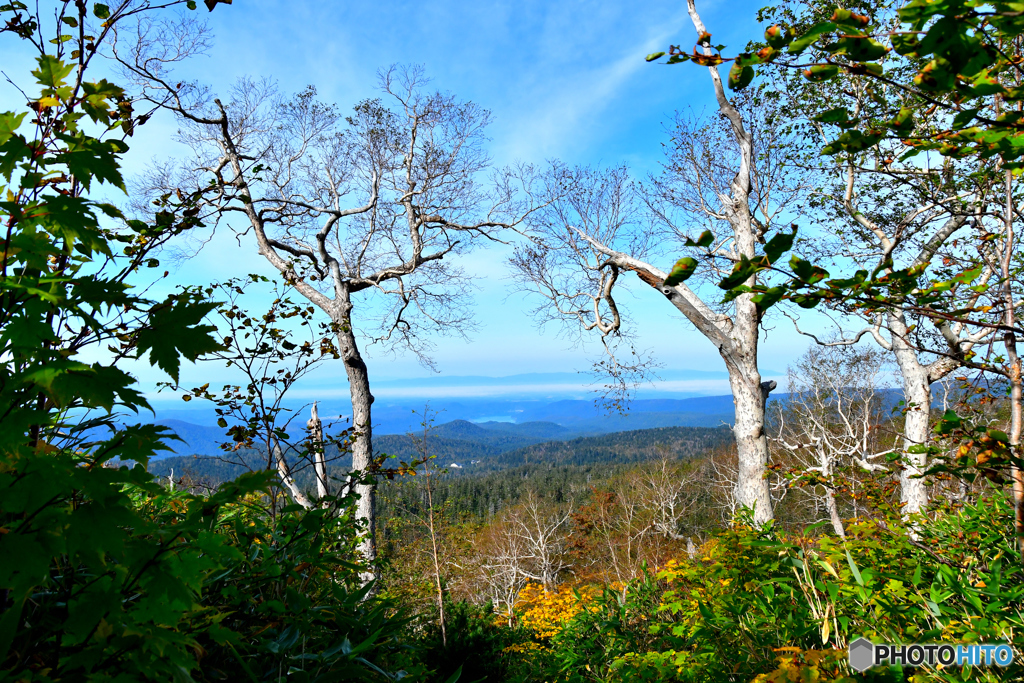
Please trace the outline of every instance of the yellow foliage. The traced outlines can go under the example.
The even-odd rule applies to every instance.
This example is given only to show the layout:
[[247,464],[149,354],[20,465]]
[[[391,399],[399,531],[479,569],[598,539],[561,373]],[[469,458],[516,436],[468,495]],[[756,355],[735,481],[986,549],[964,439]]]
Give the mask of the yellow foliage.
[[545,649],[544,647],[537,643],[533,642],[525,642],[511,645],[506,647],[503,651],[509,653],[515,653],[528,656],[532,654]]
[[804,650],[794,647],[776,648],[778,666],[774,671],[759,675],[754,679],[754,683],[812,683],[828,681],[839,683],[854,683],[855,679],[845,675],[843,667],[847,654],[844,650]]
[[593,586],[562,584],[555,590],[546,590],[539,584],[531,583],[522,590],[516,603],[515,610],[522,624],[533,631],[538,638],[549,639],[558,633],[574,616],[587,607],[588,603],[600,593],[599,589]]

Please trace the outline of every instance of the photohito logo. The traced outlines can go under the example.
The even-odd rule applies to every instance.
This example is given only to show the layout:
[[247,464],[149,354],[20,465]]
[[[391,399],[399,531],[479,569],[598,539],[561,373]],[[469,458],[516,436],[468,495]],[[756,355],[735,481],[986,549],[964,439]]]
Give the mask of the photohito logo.
[[875,644],[865,638],[860,638],[851,643],[849,649],[849,664],[854,671],[861,672],[876,666],[893,665],[920,666],[924,665],[963,666],[1009,666],[1013,660],[1013,649],[1007,644],[950,644],[942,643],[897,645],[893,644]]

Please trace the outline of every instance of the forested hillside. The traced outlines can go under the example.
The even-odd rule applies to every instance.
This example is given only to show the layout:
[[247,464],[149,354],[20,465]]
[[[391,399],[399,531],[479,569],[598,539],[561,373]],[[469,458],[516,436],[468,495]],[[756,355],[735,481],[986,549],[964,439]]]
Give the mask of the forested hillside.
[[731,430],[726,427],[713,428],[691,427],[663,427],[657,428],[614,433],[593,437],[585,437],[564,441],[550,441],[497,454],[476,464],[477,471],[496,470],[523,465],[578,466],[600,463],[628,464],[656,458],[682,459],[697,456],[730,443],[733,437]]
[[[398,460],[409,462],[424,456],[432,456],[437,467],[446,469],[448,478],[469,477],[515,469],[519,474],[500,476],[529,478],[530,473],[553,468],[576,467],[585,472],[587,466],[601,465],[620,466],[658,458],[677,460],[699,456],[731,442],[732,434],[727,428],[673,427],[634,431],[560,441],[541,441],[541,436],[522,436],[523,431],[535,435],[567,432],[564,428],[548,423],[527,423],[510,428],[484,428],[461,420],[440,425],[428,432],[427,437],[387,435],[374,440],[380,456],[393,456],[395,460],[384,460],[383,467],[396,467]],[[257,471],[267,467],[267,456],[251,449],[242,449],[217,456],[174,456],[151,461],[149,471],[164,478],[174,472],[176,477],[192,483],[215,486],[248,471]],[[329,473],[332,477],[343,478],[351,462],[335,448],[328,448]],[[293,465],[297,480],[307,488],[313,484],[313,472],[296,460]],[[525,442],[534,444],[526,447],[518,447]]]

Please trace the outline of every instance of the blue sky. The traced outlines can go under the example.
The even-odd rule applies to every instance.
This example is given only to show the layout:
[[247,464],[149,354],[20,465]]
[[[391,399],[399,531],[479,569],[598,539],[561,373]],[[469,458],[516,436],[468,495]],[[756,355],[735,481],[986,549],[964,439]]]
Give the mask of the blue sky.
[[[243,74],[275,78],[287,92],[315,84],[322,98],[347,107],[375,94],[376,71],[393,63],[422,64],[436,87],[484,106],[494,112],[490,150],[497,166],[517,161],[540,163],[557,158],[571,164],[628,164],[636,176],[656,170],[667,136],[663,126],[676,109],[713,110],[713,95],[706,71],[688,64],[671,67],[644,63],[644,56],[671,43],[691,46],[696,36],[681,0],[652,0],[646,3],[525,0],[402,2],[388,0],[310,1],[236,0],[233,6],[220,5],[209,17],[215,36],[211,52],[186,65],[181,75],[209,83],[217,92]],[[478,251],[464,265],[480,275],[476,314],[480,329],[470,341],[439,339],[435,358],[443,375],[502,375],[587,370],[597,350],[572,350],[554,327],[538,332],[520,295],[511,296],[502,250]],[[642,347],[650,349],[666,368],[720,371],[725,369],[713,347],[696,332],[652,289],[638,286],[621,302],[632,310]],[[240,246],[223,230],[198,256],[171,273],[177,283],[199,283],[251,272],[271,273],[248,240]],[[737,48],[762,32],[753,19],[758,4],[711,1],[697,4],[715,40]],[[172,121],[156,119],[134,139],[127,170],[140,171],[151,158],[175,153]],[[783,371],[808,346],[783,319],[765,336],[762,367]],[[412,357],[379,356],[368,348],[371,380],[428,376]],[[227,379],[222,370],[205,366],[185,369],[183,382]],[[340,364],[327,364],[321,380],[345,377]],[[148,384],[157,374],[140,368],[139,377]],[[12,54],[8,73],[18,67]]]

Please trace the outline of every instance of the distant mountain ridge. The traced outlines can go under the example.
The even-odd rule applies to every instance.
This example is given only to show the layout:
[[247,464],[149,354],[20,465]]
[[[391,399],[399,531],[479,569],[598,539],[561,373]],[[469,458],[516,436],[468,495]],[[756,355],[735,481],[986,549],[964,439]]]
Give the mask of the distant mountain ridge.
[[[695,427],[716,427],[733,422],[733,408],[731,395],[693,398],[637,400],[631,403],[628,412],[608,414],[589,400],[534,401],[430,401],[430,409],[447,420],[444,424],[463,423],[475,425],[486,432],[505,431],[521,436],[531,435],[544,439],[560,439],[629,430],[682,426]],[[212,455],[218,453],[217,443],[228,440],[222,428],[198,423],[217,419],[196,411],[191,417],[188,411],[163,411],[157,423],[169,426],[186,441],[192,452],[186,453],[182,444],[172,445],[174,452],[180,455],[191,454]],[[420,433],[422,417],[411,410],[408,403],[386,403],[379,401],[374,407],[374,437]],[[322,417],[345,413],[338,406],[322,402],[319,410]],[[435,436],[454,436],[449,429],[437,424]],[[304,419],[294,422],[299,430]]]
[[[420,451],[411,435],[387,435],[374,439],[375,451],[407,461],[425,454],[436,456],[436,464],[453,476],[475,476],[527,466],[572,467],[603,464],[625,465],[661,457],[676,459],[695,457],[732,441],[731,429],[723,428],[677,427],[636,430],[554,441],[534,436],[514,434],[514,430],[486,428],[465,422],[444,424],[437,428],[447,436],[433,435],[428,438],[426,448]],[[173,456],[150,462],[150,471],[160,476],[168,476],[173,470],[177,476],[188,475],[214,485],[245,472],[247,467],[227,463],[215,457],[191,456]],[[266,459],[253,450],[232,454],[231,459],[247,462],[254,469],[266,467]],[[332,476],[342,477],[349,460],[343,457],[328,468]],[[308,467],[296,474],[302,486],[313,486],[312,475]],[[536,434],[550,427],[544,425],[531,425]],[[517,442],[532,441],[529,445],[517,445]]]
[[[454,376],[434,376],[419,378],[408,378],[376,380],[374,386],[384,388],[400,387],[407,388],[459,387],[474,386],[526,386],[536,384],[587,384],[597,377],[585,372],[553,372],[549,373],[524,373],[496,377],[472,375]],[[687,370],[665,370],[658,373],[661,379],[666,381],[681,380],[699,380],[728,379],[727,371]],[[764,370],[763,375],[773,375],[778,374]]]
[[[572,399],[552,401],[430,401],[430,410],[447,422],[435,425],[432,434],[435,439],[460,440],[489,445],[493,454],[546,441],[556,441],[609,433],[671,427],[702,427],[713,428],[733,425],[734,405],[730,394],[677,399],[648,399],[632,401],[627,412],[607,414],[590,401]],[[379,400],[374,406],[374,446],[408,454],[412,444],[404,435],[422,433],[422,405],[418,414],[406,403],[389,403]],[[222,428],[199,424],[183,418],[188,414],[184,411],[164,411],[157,422],[170,427],[187,442],[170,444],[176,455],[214,455],[220,452],[216,444],[229,440]],[[903,394],[897,389],[884,389],[881,394],[887,410],[896,407]],[[341,413],[339,406],[322,403],[319,411],[327,425],[331,425],[329,416]],[[292,439],[298,438],[306,420],[298,418],[293,422]],[[781,393],[770,396],[770,402],[785,400],[788,394]]]
[[507,452],[547,441],[571,439],[582,435],[557,424],[548,422],[507,423],[489,422],[476,424],[463,420],[457,420],[432,427],[425,440],[422,433],[376,435],[373,442],[375,452],[394,456],[408,460],[422,454],[440,456],[447,462],[491,458]]

